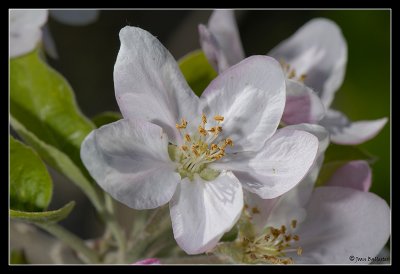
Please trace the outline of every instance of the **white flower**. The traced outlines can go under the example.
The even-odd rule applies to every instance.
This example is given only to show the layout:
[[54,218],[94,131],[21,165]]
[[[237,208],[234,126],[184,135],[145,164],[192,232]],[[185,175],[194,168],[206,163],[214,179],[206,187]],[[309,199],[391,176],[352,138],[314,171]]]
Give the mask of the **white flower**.
[[[346,42],[338,26],[332,21],[322,18],[318,18],[310,21],[303,26],[293,35],[278,45],[267,54],[281,61],[283,67],[286,73],[287,99],[285,110],[282,120],[287,124],[310,123],[319,123],[328,129],[332,142],[340,144],[359,144],[369,140],[376,136],[386,123],[387,118],[370,121],[362,121],[352,122],[342,113],[330,108],[335,93],[343,82],[347,60],[347,47]],[[208,28],[202,25],[199,26],[200,40],[203,49],[211,64],[220,72],[244,58],[240,39],[232,10],[215,10],[210,18]]]
[[[314,164],[307,176],[294,188],[278,198],[266,200],[262,199],[251,193],[246,193],[246,211],[254,227],[255,237],[246,239],[245,248],[241,251],[246,253],[245,258],[248,262],[262,263],[331,264],[352,264],[356,262],[349,260],[351,255],[361,257],[375,257],[386,243],[390,234],[390,210],[386,202],[376,195],[367,192],[371,184],[371,172],[367,163],[363,161],[352,161],[337,170],[328,181],[325,186],[314,189],[314,186],[320,165]],[[318,136],[322,148],[317,155],[322,155],[328,143],[326,137],[329,136],[316,126],[304,125],[296,125]],[[357,263],[370,263],[358,261]]]
[[10,9],[10,53],[10,58],[19,56],[34,50],[37,44],[40,40],[42,35],[41,27],[46,23],[48,14],[48,10],[36,10]]
[[230,230],[239,217],[243,206],[242,187],[264,198],[274,198],[291,189],[304,177],[314,160],[318,146],[318,139],[306,132],[292,129],[277,129],[283,110],[285,101],[285,82],[281,67],[274,59],[264,56],[251,57],[228,69],[212,82],[199,99],[189,88],[172,56],[155,37],[140,28],[126,27],[120,31],[121,46],[114,69],[114,78],[116,97],[124,119],[97,129],[87,136],[81,147],[81,157],[89,172],[102,188],[118,200],[134,209],[150,209],[169,203],[174,235],[180,247],[190,254],[201,253],[211,249],[219,240],[224,233]]
[[390,210],[386,202],[375,194],[350,188],[335,186],[316,187],[305,202],[304,212],[299,211],[297,207],[292,207],[293,211],[301,214],[287,214],[291,207],[289,199],[284,199],[285,195],[282,196],[283,200],[275,199],[259,202],[255,208],[267,215],[263,232],[248,241],[244,250],[249,262],[264,263],[326,264],[351,264],[355,263],[368,264],[368,261],[352,261],[351,256],[362,258],[375,257],[385,245],[390,235]]
[[[286,264],[290,263],[301,264],[352,264],[356,262],[349,260],[350,256],[367,257],[375,257],[386,243],[390,234],[390,210],[386,202],[376,195],[367,192],[371,184],[371,171],[366,161],[353,161],[346,164],[337,170],[323,187],[314,188],[315,184],[323,159],[324,153],[329,144],[329,134],[323,127],[316,125],[300,124],[291,126],[287,128],[305,130],[318,137],[319,143],[317,159],[304,179],[294,188],[279,197],[272,199],[262,199],[253,193],[245,192],[245,211],[239,223],[239,237],[234,243],[220,243],[215,251],[218,255],[227,256],[234,262]],[[370,263],[358,261],[357,263]]]

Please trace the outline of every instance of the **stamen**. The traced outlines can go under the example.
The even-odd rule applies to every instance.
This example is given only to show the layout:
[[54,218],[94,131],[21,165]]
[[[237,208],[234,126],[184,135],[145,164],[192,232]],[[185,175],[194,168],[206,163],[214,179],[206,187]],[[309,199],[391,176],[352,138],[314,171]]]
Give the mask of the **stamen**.
[[207,136],[207,132],[201,125],[198,127],[198,131],[201,135],[206,136]]
[[188,124],[186,120],[183,118],[181,120],[181,124],[176,124],[176,127],[179,131],[179,129],[183,129],[186,128],[187,124]]
[[291,222],[291,226],[293,229],[296,228],[297,222],[297,220],[292,220]]
[[301,247],[298,247],[297,250],[297,255],[300,256],[302,255],[302,251],[303,251]]
[[224,117],[219,115],[215,115],[214,118],[214,120],[219,121],[217,122],[221,122],[224,121]]
[[[290,264],[294,263],[294,259],[290,257],[286,257],[285,252],[296,252],[297,256],[300,256],[302,253],[302,248],[298,246],[293,248],[291,247],[294,242],[299,239],[299,236],[294,234],[290,232],[292,225],[288,228],[283,224],[279,229],[273,227],[269,227],[266,231],[266,233],[254,239],[247,239],[243,238],[242,243],[244,247],[244,252],[246,260],[251,263],[258,263],[262,262],[276,264]],[[292,224],[295,223],[296,220],[292,220]],[[251,209],[254,210],[255,208]]]
[[233,146],[233,142],[231,138],[221,139],[216,142],[214,141],[218,139],[220,131],[222,133],[222,127],[220,123],[225,120],[223,116],[219,115],[214,116],[214,120],[217,121],[217,125],[208,128],[206,127],[207,121],[207,116],[203,113],[201,116],[201,122],[198,126],[197,131],[193,132],[186,132],[188,123],[184,118],[181,119],[181,123],[177,123],[176,127],[181,133],[185,143],[179,147],[180,151],[179,155],[176,157],[179,163],[178,170],[183,177],[193,178],[194,173],[199,173],[206,168],[207,164],[220,159],[225,155],[225,149],[228,145]]
[[203,126],[207,123],[207,119],[204,113],[202,115],[202,120]]

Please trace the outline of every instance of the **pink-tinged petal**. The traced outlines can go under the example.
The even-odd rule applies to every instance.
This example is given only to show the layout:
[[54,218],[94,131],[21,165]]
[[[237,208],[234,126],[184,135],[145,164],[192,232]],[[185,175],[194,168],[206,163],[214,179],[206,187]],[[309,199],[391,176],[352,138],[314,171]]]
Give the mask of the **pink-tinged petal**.
[[91,132],[84,140],[81,147],[81,159],[91,175],[101,187],[113,197],[119,201],[134,209],[146,209],[155,208],[167,203],[173,195],[180,178],[179,174],[175,172],[175,165],[170,159],[168,153],[168,139],[162,128],[156,125],[149,123],[131,119],[123,119],[118,121],[104,126]]
[[[203,35],[207,33],[203,31],[200,32],[200,39],[202,47],[207,57],[216,62],[216,69],[220,73],[229,67],[239,62],[245,58],[244,53],[240,37],[233,10],[214,10],[208,22],[208,31],[210,35]],[[207,39],[211,35],[213,39]],[[219,53],[216,56],[215,53]]]
[[98,10],[50,10],[50,16],[57,21],[64,24],[75,26],[80,26],[87,25],[93,23],[98,19],[100,11]]
[[277,131],[275,135],[266,142],[264,146],[260,151],[253,153],[240,153],[227,155],[219,161],[210,164],[210,168],[233,170],[234,174],[241,182],[245,189],[258,195],[262,198],[267,199],[275,198],[285,193],[297,185],[304,177],[308,172],[314,161],[318,150],[318,139],[313,135],[307,132],[283,128]]
[[183,117],[188,121],[193,120],[198,115],[197,111],[198,97],[193,93],[182,75],[176,62],[172,56],[164,46],[152,35],[146,31],[135,27],[124,27],[120,32],[121,45],[114,69],[114,82],[117,101],[124,118],[136,118],[151,122],[162,127],[169,137],[171,142],[180,143],[181,137],[175,126]]
[[329,134],[322,126],[311,124],[299,124],[297,125],[287,126],[286,129],[302,130],[310,133],[317,137],[319,142],[317,157],[315,161],[306,176],[301,181],[301,182],[292,189],[283,195],[279,197],[277,202],[268,219],[268,225],[276,227],[281,227],[281,225],[290,226],[292,220],[296,220],[299,225],[304,219],[306,215],[305,207],[309,200],[315,185],[315,183],[324,159],[324,153],[329,144]]
[[201,101],[202,111],[209,117],[216,115],[221,115],[225,118],[221,125],[223,129],[221,136],[232,138],[234,145],[231,152],[244,151],[257,151],[264,145],[265,141],[274,134],[282,116],[285,102],[285,82],[283,72],[278,62],[272,58],[264,56],[252,56],[244,60],[225,71],[213,80],[201,96]]
[[216,245],[225,232],[228,232],[238,220],[243,208],[243,194],[241,186],[236,177],[230,172],[222,172],[214,181],[204,181],[197,174],[192,182],[186,178],[179,185],[175,194],[170,203],[170,211],[174,236],[179,246],[188,254],[199,254],[210,250]]
[[337,170],[335,172],[325,185],[329,186],[339,186],[353,188],[362,191],[368,192],[371,186],[371,170],[368,163],[365,161],[360,160],[356,161],[352,161],[347,163],[341,167]]
[[222,49],[218,43],[216,38],[205,25],[200,24],[198,27],[199,34],[201,47],[209,62],[213,67],[216,71],[220,73],[231,66],[228,62],[227,57]]
[[10,58],[19,56],[34,50],[37,44],[41,40],[42,34],[41,27],[47,22],[48,12],[47,10],[31,9],[11,9],[9,14],[10,16],[10,26],[9,30],[10,46]]
[[219,44],[220,44],[226,55],[230,65],[234,65],[244,59],[245,57],[239,33],[238,28],[233,10],[214,10],[212,14],[208,23],[208,26],[210,30],[215,36]]
[[146,259],[145,259],[138,261],[132,265],[156,265],[161,264],[160,260],[156,258],[148,258]]
[[381,250],[388,240],[390,233],[390,209],[385,201],[376,195],[372,193],[355,190],[350,188],[336,187],[317,187],[314,192],[307,207],[307,219],[299,228],[296,232],[300,237],[298,244],[303,250],[302,256],[293,255],[294,263],[335,264],[351,264],[355,263],[368,264],[368,261],[351,261],[350,256],[355,256],[362,258],[375,257]]
[[375,119],[377,120],[361,121],[351,122],[344,114],[338,111],[331,109],[327,111],[326,115],[319,123],[327,129],[331,134],[330,138],[333,143],[347,145],[357,145],[365,142],[373,138],[380,132],[387,122],[388,120],[387,118]]
[[315,123],[322,119],[325,114],[325,109],[318,95],[309,88],[303,84],[294,80],[286,79],[286,86],[287,94],[285,107],[282,119],[283,122],[288,125],[304,123]]
[[296,70],[296,75],[306,74],[305,84],[317,92],[326,108],[328,108],[333,100],[334,94],[342,84],[344,78],[347,60],[347,44],[339,27],[333,21],[323,18],[318,18],[309,21],[294,34],[270,51],[269,55],[279,60],[284,59],[282,60]]

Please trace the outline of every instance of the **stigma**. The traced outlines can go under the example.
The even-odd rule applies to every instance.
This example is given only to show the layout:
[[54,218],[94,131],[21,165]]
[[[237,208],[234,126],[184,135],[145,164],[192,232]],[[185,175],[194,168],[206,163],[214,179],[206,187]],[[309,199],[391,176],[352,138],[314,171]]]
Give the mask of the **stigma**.
[[181,177],[189,177],[189,179],[193,179],[194,174],[200,173],[206,168],[209,163],[219,160],[225,156],[225,150],[227,146],[233,147],[233,141],[229,138],[222,139],[220,135],[222,131],[222,124],[224,120],[224,117],[220,115],[215,115],[212,119],[212,123],[209,122],[205,114],[202,114],[200,124],[196,127],[191,127],[189,131],[188,123],[183,117],[180,122],[175,125],[181,134],[184,143],[180,146],[177,146],[175,150],[175,160],[178,164],[178,171],[181,175]]

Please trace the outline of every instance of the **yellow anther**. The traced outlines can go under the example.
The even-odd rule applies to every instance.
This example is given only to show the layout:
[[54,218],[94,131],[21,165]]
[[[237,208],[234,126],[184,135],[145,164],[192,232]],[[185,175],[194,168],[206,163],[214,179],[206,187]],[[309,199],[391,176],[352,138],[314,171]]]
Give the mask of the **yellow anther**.
[[232,148],[233,144],[233,143],[232,139],[228,138],[226,140],[225,138],[225,143],[226,145],[230,145]]
[[305,78],[306,80],[307,75],[305,74],[301,74],[298,80],[301,82],[304,82]]
[[299,236],[298,235],[294,235],[293,238],[294,239],[292,240],[299,241]]
[[252,213],[255,214],[259,214],[260,212],[258,208],[257,207],[253,207],[252,209]]
[[193,147],[191,148],[193,153],[198,157],[200,155],[195,146],[191,146]]
[[[279,228],[269,227],[266,233],[254,239],[253,238],[248,242],[242,241],[243,246],[245,250],[246,258],[249,262],[258,263],[263,262],[274,264],[291,264],[295,262],[291,257],[287,257],[284,253],[293,251],[298,253],[297,254],[299,257],[302,253],[302,248],[298,246],[291,247],[295,239],[299,239],[298,235],[295,235],[290,232],[290,227],[287,228],[284,224]],[[255,257],[250,255],[254,253]],[[255,258],[256,256],[257,260]]]
[[181,124],[176,124],[176,128],[178,129],[182,129],[186,128],[187,124],[188,124],[186,120],[183,118],[181,120]]
[[207,132],[201,125],[198,127],[198,131],[201,135],[206,136],[207,136]]
[[202,115],[202,120],[203,126],[207,123],[207,119],[204,113]]
[[219,148],[218,147],[216,144],[215,144],[211,144],[211,151],[213,151]]
[[220,115],[215,115],[214,117],[214,121],[215,120],[219,122],[222,122],[224,119],[224,117]]
[[181,146],[182,150],[187,151],[188,149],[189,148],[185,145],[183,145]]
[[185,139],[187,142],[191,142],[191,138],[189,134],[185,134]]
[[291,222],[291,226],[293,229],[296,228],[297,222],[297,220],[292,220]]
[[297,255],[300,256],[302,255],[302,251],[303,251],[301,247],[298,247],[297,250]]

